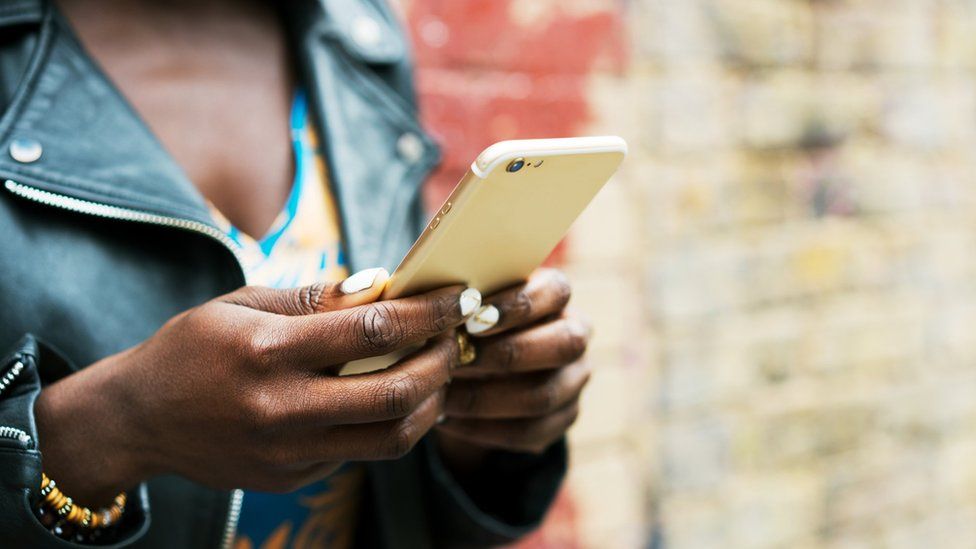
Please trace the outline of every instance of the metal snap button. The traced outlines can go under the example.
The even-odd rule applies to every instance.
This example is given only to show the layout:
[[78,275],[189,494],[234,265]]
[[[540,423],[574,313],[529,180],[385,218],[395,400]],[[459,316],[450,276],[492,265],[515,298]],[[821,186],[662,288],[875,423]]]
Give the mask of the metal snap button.
[[425,147],[420,137],[416,133],[409,132],[401,135],[398,139],[396,145],[398,154],[406,161],[410,163],[414,163],[420,160],[423,156]]
[[10,143],[8,151],[11,157],[16,161],[22,163],[31,163],[36,161],[42,156],[43,150],[42,145],[35,139],[21,137],[13,139]]
[[352,37],[360,46],[367,47],[372,47],[378,44],[382,37],[382,31],[378,22],[372,18],[367,16],[357,16],[352,23]]

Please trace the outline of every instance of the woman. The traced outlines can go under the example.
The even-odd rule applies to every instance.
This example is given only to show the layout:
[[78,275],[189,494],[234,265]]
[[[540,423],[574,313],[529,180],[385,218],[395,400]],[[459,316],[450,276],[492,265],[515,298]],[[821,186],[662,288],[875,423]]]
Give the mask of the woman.
[[[566,466],[564,437],[589,374],[579,361],[589,336],[585,324],[565,310],[570,288],[558,272],[541,270],[525,285],[483,299],[474,288],[450,287],[399,301],[376,301],[388,270],[403,256],[424,221],[418,189],[439,155],[417,124],[405,39],[382,0],[294,0],[282,8],[260,0],[17,0],[0,6],[0,174],[5,190],[0,197],[0,344],[5,353],[0,372],[0,541],[6,546],[131,545],[152,547],[258,546],[480,546],[511,542],[535,528],[551,502]],[[348,361],[407,349],[428,342],[385,371],[339,378],[338,371]],[[462,324],[472,335],[472,348],[456,335]]]

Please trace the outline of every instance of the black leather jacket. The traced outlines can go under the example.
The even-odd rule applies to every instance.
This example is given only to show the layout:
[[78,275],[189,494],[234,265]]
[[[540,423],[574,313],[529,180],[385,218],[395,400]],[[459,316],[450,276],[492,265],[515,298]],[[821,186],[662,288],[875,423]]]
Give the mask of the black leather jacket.
[[[42,386],[150,337],[169,317],[246,283],[232,246],[213,224],[203,199],[114,87],[82,49],[68,25],[47,0],[0,0],[0,231],[0,489],[0,546],[65,547],[73,545],[54,538],[32,515],[42,468],[32,406]],[[395,266],[423,224],[419,188],[438,159],[438,149],[417,124],[407,44],[392,15],[380,0],[292,0],[286,14],[302,79],[323,136],[323,150],[341,215],[345,249],[350,267]],[[541,458],[498,453],[483,473],[480,486],[459,487],[424,442],[403,460],[368,464],[368,492],[357,539],[360,546],[406,547],[491,545],[511,541],[535,527],[551,501],[565,469],[565,447],[559,444]],[[226,545],[234,536],[239,495],[213,490],[177,477],[165,477],[134,489],[118,546],[199,547]],[[364,16],[382,27],[380,40],[357,40],[350,29]],[[40,146],[24,149],[25,138]]]

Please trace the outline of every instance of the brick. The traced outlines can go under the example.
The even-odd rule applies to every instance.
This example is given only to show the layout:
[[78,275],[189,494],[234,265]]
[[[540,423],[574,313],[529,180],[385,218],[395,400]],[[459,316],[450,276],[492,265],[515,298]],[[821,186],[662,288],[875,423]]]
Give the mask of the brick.
[[732,544],[739,547],[769,548],[778,547],[797,547],[811,529],[817,529],[820,517],[821,485],[815,470],[783,472],[771,475],[741,476],[729,487],[728,512],[731,516],[729,537]]
[[709,548],[727,547],[730,539],[728,533],[731,526],[725,517],[727,509],[720,505],[716,499],[703,495],[676,494],[663,500],[660,505],[660,522],[664,527],[660,535],[663,540],[663,545],[668,547]]
[[699,69],[675,70],[665,79],[659,81],[649,97],[656,110],[652,115],[658,122],[660,144],[666,151],[675,153],[698,152],[719,149],[729,144],[734,137],[734,129],[731,123],[731,114],[734,104],[731,99],[736,82],[720,71]]
[[621,440],[627,438],[631,425],[636,421],[640,421],[643,410],[641,404],[647,396],[648,378],[640,372],[634,372],[608,364],[593,364],[594,370],[588,387],[580,402],[581,413],[571,433],[571,441],[574,447],[583,449],[589,446],[600,446],[608,441]]
[[727,479],[731,472],[729,441],[731,427],[727,418],[711,417],[697,417],[684,420],[670,421],[662,427],[661,440],[664,483],[662,489],[669,492],[701,491],[716,489]]
[[826,3],[818,7],[814,24],[816,37],[814,58],[817,67],[825,70],[852,71],[873,66],[876,62],[873,57],[873,39],[877,31],[878,12],[867,3],[845,3]]
[[934,18],[936,14],[936,4],[929,2],[900,1],[891,3],[882,13],[874,12],[879,23],[878,31],[875,35],[875,48],[874,55],[878,64],[887,68],[904,68],[923,69],[934,64],[937,44],[936,40]]
[[831,70],[898,69],[923,69],[935,63],[938,47],[935,21],[936,9],[933,3],[895,1],[882,4],[862,3],[845,3],[827,4],[817,9],[816,25],[816,59],[819,67]]
[[666,0],[649,0],[634,4],[629,14],[632,22],[632,30],[637,52],[643,61],[656,65],[670,67],[692,66],[713,63],[722,55],[720,34],[716,32],[711,16],[711,3],[707,0],[688,0],[681,2],[670,2]]
[[770,76],[759,79],[751,79],[742,86],[736,112],[743,143],[749,148],[766,149],[797,148],[802,145],[804,137],[815,121],[815,116],[813,103],[815,99],[809,92],[813,82],[810,75],[798,70],[781,70]]
[[812,53],[814,22],[809,4],[804,2],[784,2],[773,0],[712,1],[708,5],[709,13],[716,25],[716,33],[721,39],[721,45],[727,59],[731,62],[752,66],[801,64],[806,62]]
[[942,5],[937,21],[937,28],[938,54],[935,60],[942,69],[972,69],[976,63],[976,14],[969,3],[963,2],[950,2]]
[[[645,465],[639,457],[619,447],[607,447],[605,457],[613,455],[612,459],[597,459],[581,460],[575,463],[569,480],[581,516],[591,517],[583,526],[581,533],[582,543],[587,547],[631,547],[640,545],[648,534],[648,528],[643,519],[646,515],[647,487],[640,481]],[[611,499],[606,494],[614,494]]]

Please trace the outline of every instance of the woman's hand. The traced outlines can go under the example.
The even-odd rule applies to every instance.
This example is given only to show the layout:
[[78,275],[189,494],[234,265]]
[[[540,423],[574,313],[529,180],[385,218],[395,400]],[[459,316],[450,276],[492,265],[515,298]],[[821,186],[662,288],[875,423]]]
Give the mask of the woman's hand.
[[[376,302],[387,276],[384,270],[351,276],[343,285],[321,285],[291,290],[248,287],[213,300],[173,318],[145,343],[99,362],[44,389],[35,407],[46,473],[77,500],[92,506],[111,499],[114,494],[156,474],[175,473],[210,487],[287,491],[327,475],[343,461],[392,459],[405,455],[442,414],[445,387],[457,363],[457,342],[449,333],[479,307],[481,297],[476,291],[453,287],[399,300]],[[405,349],[428,340],[428,344],[382,372],[345,377],[334,375],[345,362]]]
[[565,309],[572,291],[562,272],[543,268],[534,274],[526,284],[503,291],[485,300],[485,305],[466,323],[478,357],[473,363],[457,370],[447,392],[445,407],[446,420],[437,428],[441,450],[450,465],[463,473],[465,469],[475,469],[485,450],[493,448],[528,453],[540,453],[563,436],[577,417],[579,396],[590,375],[588,366],[580,360],[586,349],[590,333],[588,323]]

